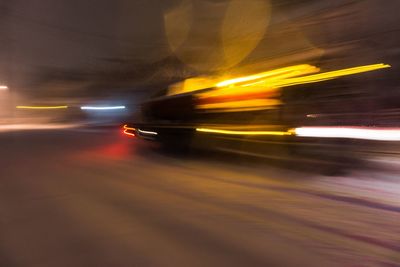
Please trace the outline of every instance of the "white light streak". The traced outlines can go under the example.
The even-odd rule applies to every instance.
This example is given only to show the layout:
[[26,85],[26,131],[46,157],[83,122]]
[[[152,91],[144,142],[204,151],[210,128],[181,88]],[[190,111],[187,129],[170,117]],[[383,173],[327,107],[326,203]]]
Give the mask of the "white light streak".
[[151,131],[147,131],[139,129],[138,128],[138,132],[144,134],[152,135],[156,135],[159,133]]
[[400,128],[386,128],[364,127],[335,127],[327,126],[325,127],[303,127],[295,128],[294,131],[297,136],[304,137],[310,137],[333,138],[342,138],[359,139],[368,140],[391,141],[400,141]]
[[115,110],[124,109],[127,107],[123,106],[104,106],[100,107],[90,106],[83,106],[82,105],[81,110]]

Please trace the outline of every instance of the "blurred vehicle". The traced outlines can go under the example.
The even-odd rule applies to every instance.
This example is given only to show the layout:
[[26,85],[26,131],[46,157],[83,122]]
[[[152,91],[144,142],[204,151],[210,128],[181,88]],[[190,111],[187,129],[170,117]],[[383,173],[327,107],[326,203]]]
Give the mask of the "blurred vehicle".
[[365,102],[374,97],[374,92],[366,93],[364,80],[355,79],[354,75],[375,77],[373,73],[383,75],[379,70],[391,67],[385,64],[376,64],[323,72],[316,66],[302,64],[229,79],[200,77],[186,80],[159,92],[141,106],[141,119],[124,125],[124,133],[145,139],[159,142],[168,149],[183,151],[195,149],[215,150],[280,161],[328,166],[336,170],[352,166],[362,157],[361,152],[365,152],[366,147],[379,147],[382,141],[400,141],[400,132],[396,127],[393,119],[398,113],[388,110],[381,106],[373,108]]

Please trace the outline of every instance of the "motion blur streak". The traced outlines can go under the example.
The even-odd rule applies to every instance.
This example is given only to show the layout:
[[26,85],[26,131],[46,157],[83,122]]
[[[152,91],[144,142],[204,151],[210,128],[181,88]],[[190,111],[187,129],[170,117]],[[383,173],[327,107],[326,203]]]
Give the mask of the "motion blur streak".
[[17,109],[66,109],[69,107],[65,105],[66,106],[16,106]]
[[[242,83],[262,79],[267,79],[264,81],[259,81],[241,85],[244,86],[250,86],[259,84],[263,82],[270,87],[282,87],[300,84],[317,82],[360,73],[391,67],[391,65],[380,63],[376,64],[354,67],[306,76],[302,76],[303,75],[318,72],[321,70],[314,66],[305,64],[292,66],[243,77],[223,81],[217,84],[217,87],[221,87],[230,86],[238,83]],[[296,76],[301,76],[303,77],[294,77]]]
[[[133,133],[131,133],[136,131],[136,130],[135,128],[131,128],[126,125],[124,125],[123,128],[124,129],[123,133],[129,136],[131,136],[135,137],[135,134]],[[132,132],[130,132],[131,130]]]
[[0,85],[0,90],[7,90],[8,88],[8,87],[4,85]]
[[174,95],[203,90],[205,89],[214,87],[216,83],[216,80],[210,77],[193,77],[191,78],[186,79],[182,82],[179,82],[169,86],[168,93],[166,94],[170,95]]
[[294,131],[297,136],[304,137],[312,137],[335,138],[342,138],[361,139],[368,140],[391,141],[400,141],[400,128],[382,128],[360,127],[331,127],[327,126],[325,127],[304,127],[296,128]]
[[144,134],[152,135],[156,135],[159,133],[151,131],[147,131],[139,129],[138,128],[138,132]]
[[250,100],[233,101],[217,103],[199,105],[195,106],[199,109],[206,109],[204,110],[210,109],[212,110],[219,109],[219,111],[227,111],[235,112],[240,111],[257,110],[272,109],[281,104],[283,103],[280,100],[276,99],[254,99]]
[[291,135],[294,133],[287,131],[246,131],[226,130],[218,129],[202,128],[196,128],[196,131],[201,132],[210,133],[214,133],[232,135],[275,135],[280,136]]
[[380,63],[343,69],[310,75],[305,75],[321,71],[320,69],[314,66],[306,64],[287,67],[248,76],[223,81],[217,84],[217,89],[198,94],[198,103],[196,108],[205,110],[212,109],[224,109],[224,111],[238,111],[268,109],[273,108],[282,103],[274,98],[278,95],[279,90],[284,87],[302,84],[314,83],[341,77],[390,67],[390,65]]
[[257,80],[259,79],[272,78],[277,79],[281,78],[285,78],[303,75],[318,72],[319,68],[311,65],[305,64],[297,65],[268,71],[261,73],[243,77],[236,78],[224,81],[217,83],[216,87],[223,87],[235,84],[240,83]]
[[80,108],[83,110],[111,110],[124,109],[127,107],[123,106],[118,106],[102,107],[98,107],[88,106],[84,106]]
[[76,128],[81,126],[82,125],[76,124],[64,124],[66,123],[60,124],[54,124],[50,123],[46,124],[47,123],[36,124],[28,123],[26,124],[14,124],[0,125],[0,132],[16,131],[27,130],[42,130],[63,129],[71,129]]
[[381,63],[379,64],[367,65],[344,69],[333,71],[312,75],[294,78],[280,80],[271,85],[275,87],[280,87],[291,86],[301,84],[311,83],[323,81],[340,77],[345,76],[352,75],[360,73],[372,71],[380,69],[392,67],[390,65]]

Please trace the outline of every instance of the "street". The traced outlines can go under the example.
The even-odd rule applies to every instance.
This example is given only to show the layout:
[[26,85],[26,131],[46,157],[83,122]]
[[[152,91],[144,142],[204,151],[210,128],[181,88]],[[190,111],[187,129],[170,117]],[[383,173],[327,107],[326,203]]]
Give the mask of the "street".
[[58,130],[17,131],[0,133],[0,266],[400,266],[400,180],[395,171],[357,170],[342,176],[330,177],[310,172],[302,172],[254,163],[250,160],[241,163],[224,158],[171,155],[157,150],[153,144],[125,136],[120,131],[106,130]]

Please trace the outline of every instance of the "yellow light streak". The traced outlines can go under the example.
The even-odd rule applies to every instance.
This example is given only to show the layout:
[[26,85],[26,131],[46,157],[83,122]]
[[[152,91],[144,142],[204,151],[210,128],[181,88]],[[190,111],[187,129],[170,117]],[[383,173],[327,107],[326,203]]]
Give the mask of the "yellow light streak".
[[319,82],[323,81],[337,78],[345,76],[357,74],[386,68],[390,68],[391,66],[387,64],[379,63],[381,64],[375,64],[355,67],[349,68],[333,71],[322,73],[294,78],[284,79],[271,83],[271,86],[276,87],[284,87],[302,84]]
[[227,130],[218,129],[202,128],[196,128],[196,131],[200,132],[209,133],[213,133],[231,135],[271,135],[282,136],[293,135],[293,131],[247,131]]
[[[241,86],[246,87],[263,83],[269,87],[279,87],[290,86],[300,84],[318,82],[345,76],[357,74],[391,67],[390,65],[382,63],[374,64],[355,67],[321,73],[306,76],[302,76],[303,75],[318,72],[321,70],[314,66],[306,64],[287,67],[247,76],[227,80],[217,83],[217,87],[224,87],[237,84],[261,79],[265,79],[265,80],[253,82]],[[296,76],[300,76],[302,77],[294,77]]]
[[66,109],[69,107],[65,105],[62,106],[16,106],[17,109]]
[[237,86],[229,87],[217,88],[213,90],[207,92],[201,93],[196,96],[200,99],[202,99],[211,97],[236,96],[249,94],[253,94],[260,93],[258,94],[267,93],[280,92],[280,88],[272,88],[267,85],[265,81],[263,81],[258,84],[258,86],[253,85],[247,86]]
[[206,104],[202,104],[195,106],[199,109],[224,109],[243,108],[243,107],[250,108],[264,108],[266,109],[271,108],[269,109],[274,108],[282,103],[280,100],[276,99],[252,99],[250,100],[234,101]]
[[278,69],[273,70],[264,72],[243,77],[236,78],[223,81],[216,84],[217,87],[224,87],[240,83],[242,83],[262,79],[279,79],[293,77],[313,73],[318,72],[320,69],[314,66],[306,64],[296,65]]
[[[345,76],[358,74],[362,73],[392,67],[387,64],[380,63],[355,67],[315,74],[309,74],[320,71],[317,67],[305,64],[292,66],[234,79],[223,81],[217,84],[218,87],[214,90],[200,94],[196,97],[203,100],[211,97],[231,97],[227,100],[221,99],[220,103],[212,103],[198,104],[196,108],[203,109],[228,108],[247,108],[253,106],[257,103],[256,107],[261,107],[264,103],[266,107],[270,104],[257,99],[254,103],[252,100],[239,101],[240,96],[248,94],[263,93],[277,91],[284,87],[310,83],[320,82]],[[233,100],[237,97],[238,101]]]

